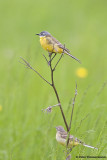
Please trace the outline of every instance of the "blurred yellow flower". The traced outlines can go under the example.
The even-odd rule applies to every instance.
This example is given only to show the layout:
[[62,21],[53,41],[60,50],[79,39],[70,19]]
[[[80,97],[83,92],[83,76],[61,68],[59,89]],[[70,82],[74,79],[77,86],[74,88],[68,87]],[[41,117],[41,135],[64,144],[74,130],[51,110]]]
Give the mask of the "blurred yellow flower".
[[0,104],[0,113],[2,110],[2,106]]
[[76,75],[81,78],[86,78],[88,74],[88,70],[85,68],[81,67],[76,70]]

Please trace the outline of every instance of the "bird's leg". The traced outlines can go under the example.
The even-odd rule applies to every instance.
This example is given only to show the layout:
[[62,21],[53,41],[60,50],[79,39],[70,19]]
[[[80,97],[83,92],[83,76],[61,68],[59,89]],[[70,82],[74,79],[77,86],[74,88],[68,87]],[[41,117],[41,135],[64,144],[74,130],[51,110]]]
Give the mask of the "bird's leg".
[[49,52],[49,58],[50,60],[48,62],[48,67],[50,65],[51,61],[52,52]]

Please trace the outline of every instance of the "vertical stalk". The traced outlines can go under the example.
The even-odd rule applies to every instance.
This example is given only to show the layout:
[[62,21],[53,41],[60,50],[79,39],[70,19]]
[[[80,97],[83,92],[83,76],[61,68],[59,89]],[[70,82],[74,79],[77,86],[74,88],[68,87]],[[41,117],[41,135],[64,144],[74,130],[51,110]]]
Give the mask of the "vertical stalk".
[[63,110],[61,104],[59,96],[54,83],[54,79],[53,72],[54,74],[54,69],[52,69],[51,59],[51,55],[50,57],[50,63],[51,75],[52,87],[54,91],[57,98],[57,100],[60,105],[59,105],[62,116],[67,130],[67,133],[69,131],[69,127],[66,120]]

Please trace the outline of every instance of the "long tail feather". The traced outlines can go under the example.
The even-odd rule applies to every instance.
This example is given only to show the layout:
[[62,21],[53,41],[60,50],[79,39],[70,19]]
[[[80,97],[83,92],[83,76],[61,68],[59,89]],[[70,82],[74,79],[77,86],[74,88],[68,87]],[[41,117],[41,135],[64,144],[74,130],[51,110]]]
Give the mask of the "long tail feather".
[[80,63],[81,63],[81,61],[75,57],[73,56],[69,53],[65,51],[65,53]]
[[97,149],[98,151],[98,148],[91,146],[84,144],[82,145],[89,148]]

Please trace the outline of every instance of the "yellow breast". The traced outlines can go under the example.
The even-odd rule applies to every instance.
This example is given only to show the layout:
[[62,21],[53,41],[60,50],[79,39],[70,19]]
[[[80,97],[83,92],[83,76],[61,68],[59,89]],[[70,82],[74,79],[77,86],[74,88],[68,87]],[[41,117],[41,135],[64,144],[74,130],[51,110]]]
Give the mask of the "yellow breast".
[[40,37],[40,43],[43,48],[44,49],[48,51],[48,52],[52,52],[53,50],[53,45],[48,43],[48,42],[45,36],[44,37]]
[[40,37],[40,43],[43,48],[44,49],[49,52],[57,53],[61,53],[64,51],[62,50],[64,49],[60,48],[59,47],[56,42],[55,44],[53,41],[49,41],[44,35],[44,37]]

